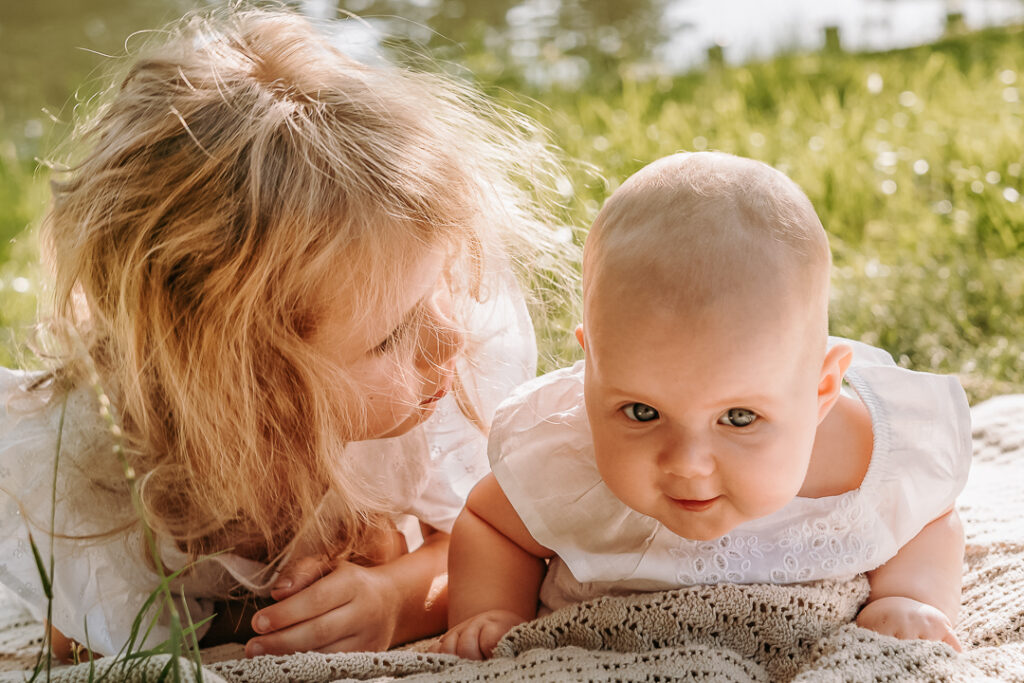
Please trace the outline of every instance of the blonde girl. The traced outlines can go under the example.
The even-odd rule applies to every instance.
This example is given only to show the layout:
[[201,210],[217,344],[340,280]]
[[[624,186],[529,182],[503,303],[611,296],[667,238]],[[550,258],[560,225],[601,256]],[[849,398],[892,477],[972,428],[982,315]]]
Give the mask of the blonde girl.
[[[54,629],[103,655],[117,652],[130,637],[132,621],[159,582],[158,565],[182,572],[173,589],[194,622],[218,615],[199,630],[204,645],[254,628],[247,654],[380,649],[441,631],[446,623],[446,536],[470,488],[486,472],[485,431],[492,410],[513,386],[534,375],[536,347],[512,265],[545,263],[548,272],[573,249],[560,241],[542,191],[558,168],[527,122],[500,111],[444,77],[355,62],[306,20],[286,11],[238,9],[184,20],[143,51],[97,114],[80,129],[74,144],[83,151],[53,183],[54,198],[41,234],[56,277],[51,333],[60,352],[50,373],[0,372],[0,518],[0,579],[42,616],[47,605],[28,545],[29,530],[44,551],[53,546]],[[148,551],[130,494],[134,485],[157,542],[158,559]],[[228,608],[235,599],[269,595],[273,604],[243,617]],[[146,642],[158,642],[169,634],[165,612]]]

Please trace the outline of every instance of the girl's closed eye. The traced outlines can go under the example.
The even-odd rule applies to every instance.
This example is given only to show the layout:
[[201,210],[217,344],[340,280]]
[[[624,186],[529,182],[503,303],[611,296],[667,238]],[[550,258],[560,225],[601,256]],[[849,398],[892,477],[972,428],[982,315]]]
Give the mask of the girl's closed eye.
[[381,342],[371,349],[372,355],[383,355],[396,348],[405,337],[407,332],[412,327],[413,319],[411,316],[401,323]]
[[718,420],[719,424],[735,427],[746,427],[755,422],[758,418],[757,414],[750,410],[742,408],[731,408],[724,413]]
[[406,314],[404,319],[399,323],[385,339],[371,349],[370,353],[377,356],[384,355],[400,346],[407,336],[410,330],[422,324],[425,318],[425,307],[429,304],[441,293],[449,290],[435,290],[426,295]]
[[648,422],[657,419],[659,415],[658,411],[654,408],[646,404],[637,402],[622,407],[621,409],[624,415],[629,419],[636,422]]

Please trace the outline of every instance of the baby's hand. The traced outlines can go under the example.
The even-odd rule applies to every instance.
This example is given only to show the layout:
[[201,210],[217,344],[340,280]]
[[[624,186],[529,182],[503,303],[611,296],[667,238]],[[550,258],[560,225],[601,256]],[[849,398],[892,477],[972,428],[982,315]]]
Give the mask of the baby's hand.
[[280,601],[259,611],[252,620],[253,629],[261,635],[250,640],[245,648],[247,656],[266,654],[288,654],[300,651],[316,650],[324,652],[367,650],[381,651],[389,647],[397,625],[399,612],[394,587],[379,568],[358,566],[347,562],[335,563],[327,558],[306,557],[298,561],[283,572],[271,595]]
[[959,652],[962,648],[954,632],[949,618],[937,608],[910,598],[895,596],[890,596],[875,600],[867,604],[859,613],[856,620],[857,626],[902,639],[919,639],[945,642]]
[[455,626],[440,638],[430,651],[441,653],[454,654],[464,658],[478,660],[490,658],[497,643],[512,627],[527,620],[513,612],[502,610],[489,610],[468,619]]

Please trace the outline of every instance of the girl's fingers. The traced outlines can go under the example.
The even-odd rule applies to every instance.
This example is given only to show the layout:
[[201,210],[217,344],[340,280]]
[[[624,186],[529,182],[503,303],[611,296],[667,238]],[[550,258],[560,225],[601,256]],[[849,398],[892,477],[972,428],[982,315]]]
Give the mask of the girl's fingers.
[[258,634],[266,634],[308,621],[348,604],[352,599],[352,583],[345,579],[349,573],[340,568],[275,604],[262,609],[253,616],[252,627]]
[[282,600],[302,590],[330,572],[332,567],[330,559],[325,555],[303,557],[289,564],[281,573],[271,590],[271,596],[276,600]]
[[334,653],[379,650],[380,648],[371,645],[357,634],[343,639],[326,646],[319,648],[319,651],[326,654]]
[[282,655],[303,651],[315,650],[323,652],[348,651],[357,647],[357,637],[363,625],[351,623],[344,608],[338,608],[292,626],[248,641],[245,650],[247,657],[269,654]]

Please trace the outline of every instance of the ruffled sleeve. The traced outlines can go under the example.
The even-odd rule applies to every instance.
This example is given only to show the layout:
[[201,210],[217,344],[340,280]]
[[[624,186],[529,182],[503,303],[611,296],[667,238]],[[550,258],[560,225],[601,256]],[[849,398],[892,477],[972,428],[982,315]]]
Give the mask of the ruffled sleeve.
[[860,488],[863,494],[889,529],[896,547],[902,547],[927,524],[952,507],[966,483],[972,457],[972,448],[969,405],[964,391],[956,377],[908,370],[897,366],[890,359],[885,363],[866,362],[856,356],[846,379],[871,412],[874,435],[874,448],[871,463]]
[[[24,388],[39,376],[0,368],[0,495],[0,581],[13,591],[39,620],[46,617],[47,601],[29,542],[29,531],[47,566],[51,556],[51,527],[68,536],[99,535],[111,528],[110,521],[81,508],[90,497],[77,495],[87,483],[77,455],[107,441],[95,399],[88,390],[73,392],[64,400],[47,405],[45,392],[28,392]],[[143,560],[141,540],[136,533],[120,533],[89,540],[52,537],[53,577],[53,624],[63,633],[105,656],[118,652],[130,638],[134,619],[160,581]],[[212,600],[174,597],[178,610],[197,622],[212,614]],[[153,646],[167,639],[170,633],[166,613],[145,639],[140,632],[138,646]],[[121,522],[131,516],[130,501],[119,498],[113,508],[122,510]],[[60,458],[56,458],[59,434]],[[54,463],[58,479],[54,485]],[[95,509],[108,509],[104,503]]]
[[497,481],[535,540],[555,553],[563,560],[578,581],[617,580],[630,576],[640,562],[656,531],[657,522],[632,510],[618,500],[604,484],[596,467],[583,395],[584,362],[580,361],[572,367],[549,373],[519,388],[497,411],[488,446],[488,455]]

